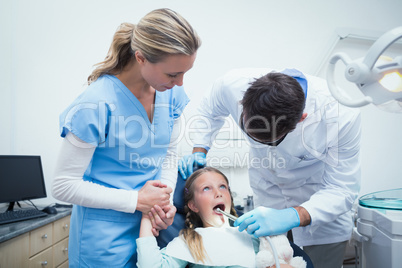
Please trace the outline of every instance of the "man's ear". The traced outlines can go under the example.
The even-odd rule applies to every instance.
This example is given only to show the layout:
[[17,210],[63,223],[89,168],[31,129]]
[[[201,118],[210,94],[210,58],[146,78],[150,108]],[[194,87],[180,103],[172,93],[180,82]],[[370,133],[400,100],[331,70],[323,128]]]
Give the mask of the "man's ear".
[[135,53],[135,57],[137,62],[140,64],[144,64],[146,61],[146,59],[141,52],[137,50]]
[[187,205],[188,205],[189,209],[196,213],[200,212],[199,211],[199,210],[195,205],[193,200],[190,200]]
[[307,113],[303,113],[301,119],[300,118],[299,123],[305,120],[308,115]]

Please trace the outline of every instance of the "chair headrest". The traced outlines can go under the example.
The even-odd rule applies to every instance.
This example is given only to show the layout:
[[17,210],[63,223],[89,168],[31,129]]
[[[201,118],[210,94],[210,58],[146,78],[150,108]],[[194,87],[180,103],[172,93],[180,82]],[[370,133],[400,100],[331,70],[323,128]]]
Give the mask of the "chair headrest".
[[[181,175],[179,171],[178,174],[176,186],[174,194],[173,203],[176,208],[177,208],[177,212],[181,214],[184,214],[184,190],[186,182]],[[200,167],[194,166],[194,171],[195,171],[203,167]]]

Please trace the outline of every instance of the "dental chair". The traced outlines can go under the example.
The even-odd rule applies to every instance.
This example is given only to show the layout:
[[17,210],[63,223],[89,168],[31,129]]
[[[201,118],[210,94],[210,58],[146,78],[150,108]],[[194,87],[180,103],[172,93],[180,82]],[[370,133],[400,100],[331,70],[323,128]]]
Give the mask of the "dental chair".
[[[173,203],[177,210],[176,214],[174,218],[173,224],[165,230],[161,230],[157,239],[158,247],[162,248],[166,247],[169,242],[179,235],[181,229],[185,228],[185,219],[186,217],[184,211],[184,200],[183,195],[186,181],[182,177],[178,171],[178,175],[176,187],[174,194]],[[301,256],[305,260],[307,264],[306,268],[313,268],[313,264],[307,254],[300,248],[292,242],[290,240],[290,243],[294,251],[294,256]],[[239,216],[243,214],[241,211],[237,211]]]

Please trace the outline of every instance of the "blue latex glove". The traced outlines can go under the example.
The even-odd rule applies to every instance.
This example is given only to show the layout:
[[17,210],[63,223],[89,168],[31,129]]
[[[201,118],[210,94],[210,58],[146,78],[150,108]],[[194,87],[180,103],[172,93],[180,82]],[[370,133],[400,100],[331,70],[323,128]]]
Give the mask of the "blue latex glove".
[[282,234],[300,225],[300,219],[298,213],[295,208],[290,208],[279,210],[271,208],[259,207],[255,209],[244,214],[235,221],[234,224],[235,227],[239,226],[239,231],[241,232],[247,228],[247,233],[254,235],[256,237],[264,236],[277,235]]
[[183,179],[185,180],[193,173],[194,167],[194,166],[199,167],[204,167],[206,164],[206,154],[202,152],[196,152],[192,154],[184,156],[179,160],[178,165],[178,169]]

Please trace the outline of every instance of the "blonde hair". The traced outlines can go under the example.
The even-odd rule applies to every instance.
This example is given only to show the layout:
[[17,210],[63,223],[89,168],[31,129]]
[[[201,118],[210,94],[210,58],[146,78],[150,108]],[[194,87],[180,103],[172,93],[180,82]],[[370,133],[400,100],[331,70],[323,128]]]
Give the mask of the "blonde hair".
[[97,67],[88,78],[88,85],[95,81],[102,75],[107,74],[119,74],[134,56],[136,51],[140,51],[147,60],[152,63],[156,63],[161,61],[167,56],[177,54],[191,55],[195,53],[201,44],[201,41],[196,32],[184,18],[174,11],[166,9],[157,9],[152,11],[143,17],[136,25],[129,23],[122,23],[114,34],[112,42],[105,60],[95,65]]
[[[184,211],[186,214],[186,218],[185,223],[186,227],[180,231],[180,235],[182,235],[188,247],[191,254],[196,262],[201,261],[203,264],[206,257],[205,249],[204,248],[201,235],[194,230],[198,227],[203,227],[202,221],[198,214],[192,211],[188,206],[189,201],[194,199],[194,183],[197,178],[201,175],[208,172],[213,172],[218,174],[222,176],[226,181],[229,186],[229,181],[223,173],[217,169],[210,167],[205,167],[194,172],[186,181],[184,193]],[[231,208],[230,213],[235,216],[238,216],[234,207],[233,198],[229,187],[229,191],[231,198]]]

